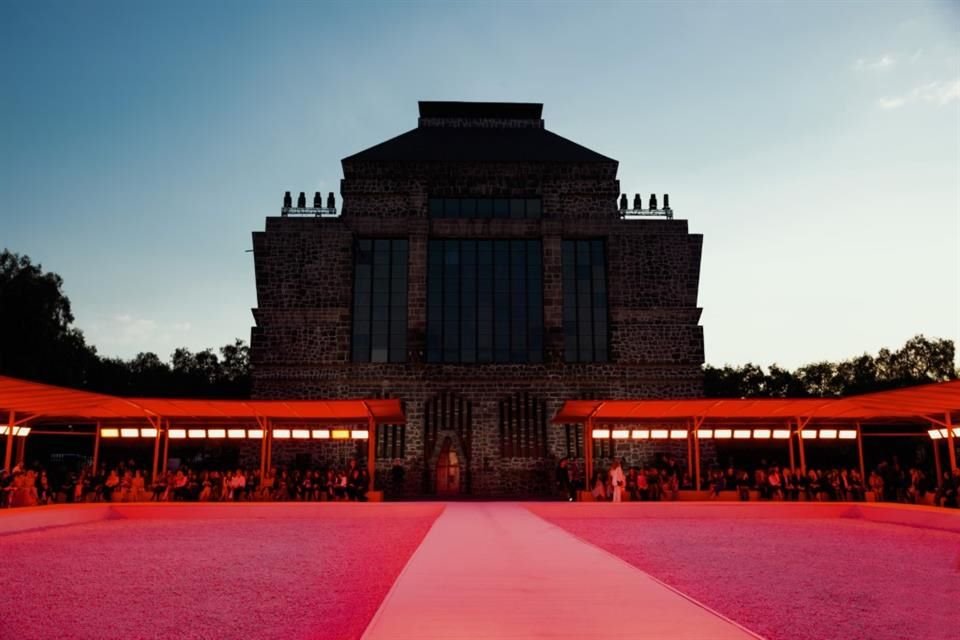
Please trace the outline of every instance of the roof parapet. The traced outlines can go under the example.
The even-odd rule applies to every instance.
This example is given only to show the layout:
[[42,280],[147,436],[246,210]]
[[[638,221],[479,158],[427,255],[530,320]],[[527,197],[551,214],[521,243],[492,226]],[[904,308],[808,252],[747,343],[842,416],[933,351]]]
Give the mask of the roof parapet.
[[453,102],[419,101],[418,128],[544,128],[544,122],[542,118],[543,103],[480,102]]

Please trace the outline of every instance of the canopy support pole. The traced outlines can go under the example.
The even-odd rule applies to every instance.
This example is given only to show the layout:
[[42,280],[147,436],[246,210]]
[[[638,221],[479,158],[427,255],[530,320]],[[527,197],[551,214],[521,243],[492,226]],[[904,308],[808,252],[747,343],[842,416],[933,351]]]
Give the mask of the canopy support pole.
[[260,472],[261,484],[267,476],[267,471],[269,468],[268,462],[267,443],[268,431],[265,419],[257,418],[257,423],[263,434],[261,439],[260,456]]
[[19,444],[17,452],[17,464],[21,465],[25,465],[25,450],[27,442],[28,437],[24,436],[19,438]]
[[[789,461],[791,473],[794,473],[796,469],[795,460],[795,455],[793,439],[792,437],[788,437],[788,441]],[[790,425],[788,424],[788,430]]]
[[796,433],[798,441],[798,446],[801,472],[806,473],[807,470],[805,456],[805,449],[803,441],[802,431],[805,424],[798,416],[797,421],[797,429]]
[[99,466],[99,454],[101,435],[101,423],[97,421],[96,426],[92,465],[94,477],[96,476]]
[[6,472],[11,472],[11,465],[14,442],[14,435],[13,435],[15,420],[15,412],[11,411],[9,414],[4,463],[4,468]]
[[693,466],[693,440],[695,436],[695,430],[690,429],[692,422],[688,421],[687,426],[689,430],[687,441],[687,475],[692,478],[694,474]]
[[697,491],[701,491],[701,454],[699,438],[699,430],[704,421],[703,417],[699,418],[694,418],[693,423],[694,441],[694,459],[695,487]]
[[265,419],[263,428],[265,453],[266,467],[268,469],[273,469],[272,452],[273,439],[272,430],[272,423],[267,419]]
[[169,445],[170,437],[169,433],[170,425],[169,419],[165,422],[164,437],[163,439],[164,443],[161,474],[166,474],[169,467]]
[[858,458],[861,478],[861,482],[866,482],[865,465],[862,436],[862,427],[860,422],[856,422],[856,427],[857,436]]
[[151,425],[156,429],[156,433],[154,441],[154,445],[152,463],[152,478],[151,483],[156,483],[158,476],[159,454],[161,437],[162,435],[162,422],[159,418],[155,422],[152,418],[150,421]]
[[369,491],[374,491],[376,486],[375,478],[376,468],[376,430],[377,426],[374,417],[371,415],[368,419],[367,469],[369,480]]
[[584,426],[584,442],[585,464],[585,478],[584,489],[588,492],[592,492],[593,460],[593,420],[589,416]]
[[948,450],[948,457],[950,464],[951,472],[956,472],[957,468],[956,450],[951,418],[951,415],[948,411],[945,415],[945,422],[947,434]]
[[937,488],[941,490],[943,482],[943,475],[942,466],[939,448],[939,440],[931,439],[931,444],[933,449],[935,466]]

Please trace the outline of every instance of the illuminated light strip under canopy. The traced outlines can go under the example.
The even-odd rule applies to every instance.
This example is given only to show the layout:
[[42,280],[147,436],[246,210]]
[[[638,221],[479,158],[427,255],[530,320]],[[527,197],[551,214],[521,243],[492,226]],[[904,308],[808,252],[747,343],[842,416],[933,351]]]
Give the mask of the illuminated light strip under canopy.
[[686,439],[688,436],[688,431],[684,429],[678,430],[670,430],[670,439]]
[[732,430],[728,429],[714,429],[714,437],[718,439],[728,439],[732,437]]
[[617,429],[613,430],[611,435],[613,439],[628,439],[630,435],[630,431],[623,429]]
[[295,439],[310,439],[310,431],[306,429],[293,429],[292,432],[292,437]]
[[696,433],[698,438],[704,439],[708,439],[713,438],[714,434],[714,429],[698,429]]
[[786,429],[774,429],[773,432],[773,439],[790,439],[790,430]]
[[[31,427],[15,426],[13,428],[13,435],[23,437],[28,436],[31,430]],[[0,435],[6,436],[9,432],[9,426],[0,426]]]
[[241,439],[246,438],[246,429],[228,429],[227,432],[227,437],[230,439]]
[[219,439],[226,438],[227,434],[225,429],[221,429],[208,429],[207,434],[209,438],[214,438]]
[[369,434],[368,430],[351,430],[351,438],[357,440],[365,440],[369,439]]
[[840,430],[838,433],[840,439],[849,440],[856,439],[857,435],[856,430]]
[[291,433],[289,429],[273,429],[272,434],[273,438],[278,439],[288,439],[291,437]]
[[819,434],[819,438],[824,439],[837,439],[837,429],[820,429]]
[[751,436],[751,432],[747,429],[736,429],[733,434],[734,439],[749,439]]
[[[947,438],[948,434],[946,428],[941,428],[937,429],[931,429],[927,431],[931,439],[937,440]],[[952,431],[955,437],[960,437],[960,427],[953,427]]]
[[168,438],[173,439],[182,439],[186,438],[186,429],[168,429]]
[[330,430],[326,429],[316,429],[312,431],[312,437],[315,439],[330,439]]
[[606,439],[610,437],[610,430],[606,429],[594,429],[592,432],[592,437],[595,439]]
[[667,439],[669,436],[669,431],[665,429],[652,429],[651,432],[651,437],[654,439]]
[[589,419],[595,424],[624,423],[638,423],[644,420],[725,420],[758,419],[780,420],[815,419],[819,421],[846,420],[868,421],[872,420],[906,418],[913,420],[924,420],[929,416],[939,416],[960,411],[960,379],[905,388],[838,398],[713,398],[621,400],[607,399],[583,400],[567,400],[552,419],[555,424],[584,423]]
[[158,431],[156,428],[147,428],[125,427],[121,428],[107,427],[100,428],[100,436],[103,438],[112,439],[120,437],[125,438],[156,438]]
[[332,430],[331,435],[333,439],[349,439],[350,435],[350,430],[337,429]]
[[806,440],[807,439],[817,439],[817,430],[803,430],[801,433],[801,438]]
[[264,438],[264,429],[251,429],[247,431],[248,435],[248,438],[253,439],[260,439]]
[[649,439],[650,435],[649,430],[633,430],[631,435],[633,439]]
[[187,434],[190,439],[201,439],[206,438],[206,429],[188,429]]
[[767,429],[753,429],[753,438],[758,439],[771,439],[771,430]]

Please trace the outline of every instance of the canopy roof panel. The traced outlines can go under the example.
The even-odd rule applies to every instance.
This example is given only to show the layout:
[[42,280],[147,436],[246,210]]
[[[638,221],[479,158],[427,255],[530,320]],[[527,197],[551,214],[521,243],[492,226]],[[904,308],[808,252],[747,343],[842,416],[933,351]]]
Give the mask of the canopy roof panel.
[[598,423],[628,423],[646,420],[707,419],[742,419],[769,420],[799,418],[833,419],[837,420],[921,419],[960,412],[960,381],[951,381],[841,398],[759,399],[685,399],[663,400],[573,400],[565,402],[551,422],[558,423],[582,423],[591,418]]
[[158,418],[188,420],[248,419],[305,420],[321,423],[366,423],[371,417],[378,424],[398,424],[406,422],[400,401],[391,399],[315,400],[230,400],[208,399],[124,398],[55,386],[0,375],[0,421],[4,421],[7,413],[14,412],[20,419],[78,419],[101,420],[126,419],[153,419]]

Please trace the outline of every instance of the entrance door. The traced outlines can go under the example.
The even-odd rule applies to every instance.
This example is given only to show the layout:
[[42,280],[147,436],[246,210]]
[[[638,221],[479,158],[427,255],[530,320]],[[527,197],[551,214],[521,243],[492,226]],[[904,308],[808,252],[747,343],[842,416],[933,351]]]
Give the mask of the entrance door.
[[459,494],[460,486],[460,476],[459,459],[455,450],[451,446],[451,440],[448,436],[444,441],[441,451],[438,457],[436,472],[436,486],[438,495],[454,495]]

